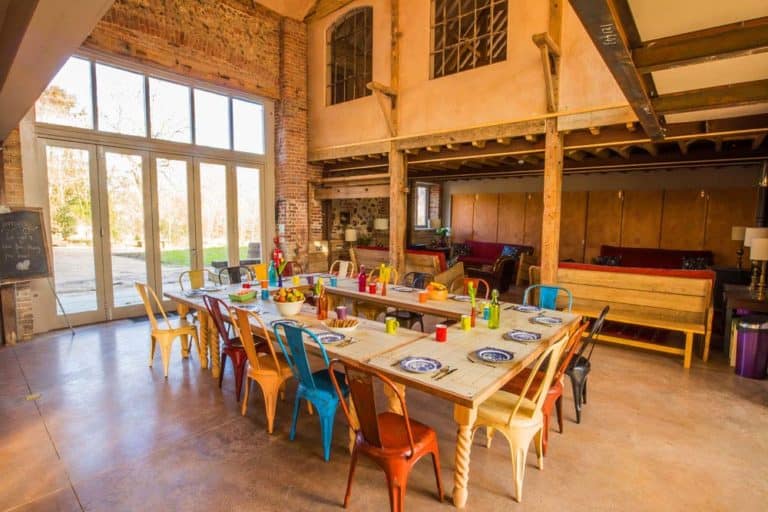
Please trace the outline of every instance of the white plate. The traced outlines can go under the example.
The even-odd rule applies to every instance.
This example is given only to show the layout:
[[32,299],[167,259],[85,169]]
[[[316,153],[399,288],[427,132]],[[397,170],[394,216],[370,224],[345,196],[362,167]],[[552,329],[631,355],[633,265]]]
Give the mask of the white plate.
[[289,319],[277,319],[269,322],[269,327],[274,328],[276,324],[280,324],[287,325],[295,327],[302,327],[301,323],[295,320]]
[[530,322],[548,326],[555,325],[559,325],[563,322],[562,318],[555,317],[543,315],[530,318]]
[[316,333],[315,336],[319,342],[323,344],[332,343],[338,342],[346,339],[346,336],[342,334],[334,332],[322,332],[320,333]]
[[443,367],[440,362],[434,359],[426,357],[410,356],[412,357],[407,357],[400,361],[400,368],[411,373],[428,373],[438,370]]
[[503,338],[510,341],[525,342],[530,342],[537,341],[541,339],[541,334],[533,332],[521,330],[512,330],[503,334]]
[[470,302],[472,298],[468,295],[454,295],[452,298],[453,300],[461,302]]
[[502,349],[490,347],[486,347],[476,351],[475,353],[478,358],[486,362],[493,363],[500,363],[512,361],[514,358],[514,353]]
[[516,311],[523,313],[538,313],[542,311],[542,309],[536,306],[532,305],[516,305],[513,309]]
[[406,292],[408,293],[416,291],[416,289],[411,287],[403,286],[396,286],[392,288],[392,290],[400,292]]

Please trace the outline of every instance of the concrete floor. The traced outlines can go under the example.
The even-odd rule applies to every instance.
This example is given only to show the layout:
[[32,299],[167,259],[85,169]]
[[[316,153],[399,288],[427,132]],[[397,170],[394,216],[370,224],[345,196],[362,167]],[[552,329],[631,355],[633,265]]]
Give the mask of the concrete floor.
[[[57,332],[17,346],[0,349],[0,510],[48,511],[53,510],[339,510],[343,498],[349,461],[343,417],[338,414],[331,463],[322,462],[317,419],[302,412],[296,442],[287,440],[293,389],[279,406],[275,435],[266,435],[261,397],[253,396],[247,417],[241,417],[234,399],[232,375],[227,372],[222,393],[208,372],[199,369],[198,360],[182,361],[175,350],[168,380],[164,381],[158,355],[154,370],[146,367],[148,322],[128,320],[78,329],[76,337]],[[603,345],[594,351],[589,400],[580,425],[575,424],[569,384],[566,388],[565,434],[552,433],[544,470],[538,471],[529,457],[522,504],[513,501],[507,444],[498,436],[491,450],[483,447],[484,436],[479,434],[472,450],[468,510],[570,511],[766,510],[768,495],[768,382],[737,378],[718,353],[707,366],[696,360],[691,371],[683,371],[680,359]],[[449,495],[452,489],[455,431],[450,404],[412,390],[407,396],[412,416],[435,427],[439,436],[444,484]],[[388,510],[385,475],[364,459],[357,471],[350,509]],[[453,510],[451,502],[437,503],[431,463],[425,459],[413,469],[406,499],[408,510]],[[40,393],[38,400],[24,400],[31,393]]]

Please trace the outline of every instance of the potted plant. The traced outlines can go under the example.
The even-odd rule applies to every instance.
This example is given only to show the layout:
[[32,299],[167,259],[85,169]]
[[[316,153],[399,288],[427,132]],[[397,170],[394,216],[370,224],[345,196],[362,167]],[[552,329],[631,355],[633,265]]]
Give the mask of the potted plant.
[[450,235],[450,227],[446,226],[442,227],[438,228],[434,232],[441,238],[437,242],[438,247],[449,247],[448,238]]

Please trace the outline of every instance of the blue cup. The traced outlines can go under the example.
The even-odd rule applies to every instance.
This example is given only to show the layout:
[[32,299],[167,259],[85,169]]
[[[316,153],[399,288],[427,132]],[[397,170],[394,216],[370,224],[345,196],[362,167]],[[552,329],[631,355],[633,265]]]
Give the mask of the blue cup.
[[337,287],[337,277],[335,276],[331,276],[330,279],[330,286],[333,287]]
[[264,300],[269,300],[270,297],[268,289],[265,288],[261,290],[261,299]]

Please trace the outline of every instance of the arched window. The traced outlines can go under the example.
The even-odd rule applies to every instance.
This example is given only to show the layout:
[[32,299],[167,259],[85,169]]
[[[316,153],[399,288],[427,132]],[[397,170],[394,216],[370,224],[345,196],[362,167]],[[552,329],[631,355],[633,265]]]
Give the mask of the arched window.
[[348,12],[336,23],[330,28],[328,36],[328,60],[329,64],[328,79],[328,100],[329,104],[336,104],[372,94],[366,86],[372,79],[372,7],[362,7]]
[[431,54],[432,78],[437,78],[451,74],[506,60],[507,48],[507,32],[508,0],[432,0],[432,50]]

